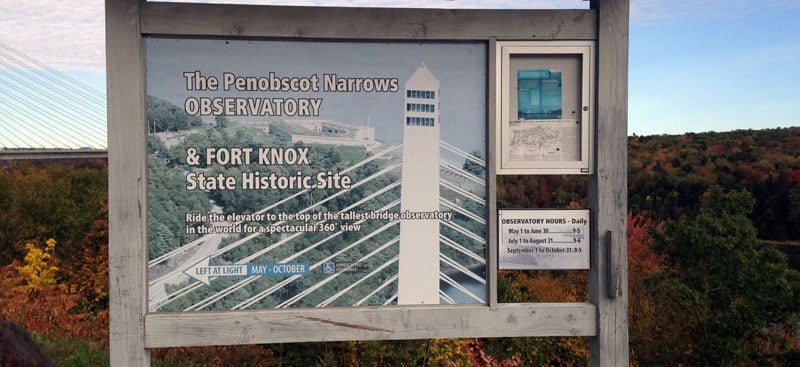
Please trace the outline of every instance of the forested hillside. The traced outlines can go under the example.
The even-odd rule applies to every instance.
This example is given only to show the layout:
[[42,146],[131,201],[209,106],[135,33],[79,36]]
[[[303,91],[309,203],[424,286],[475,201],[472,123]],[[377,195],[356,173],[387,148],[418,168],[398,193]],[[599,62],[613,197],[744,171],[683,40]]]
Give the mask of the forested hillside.
[[629,198],[630,328],[633,359],[644,366],[675,365],[797,366],[800,360],[800,343],[797,338],[800,307],[800,273],[788,267],[786,258],[774,245],[774,241],[797,241],[800,237],[800,128],[692,134],[673,136],[633,137],[629,139]]
[[800,127],[754,131],[750,130],[721,133],[691,133],[679,136],[636,136],[629,138],[629,207],[632,212],[651,217],[656,221],[676,219],[683,214],[696,209],[704,192],[712,186],[718,186],[725,190],[746,190],[754,196],[756,203],[750,218],[758,230],[758,237],[765,240],[800,241]]
[[[631,361],[634,366],[712,365],[762,366],[797,366],[800,359],[800,340],[797,336],[800,313],[800,275],[787,267],[786,258],[772,246],[776,240],[792,249],[800,239],[800,128],[677,135],[629,137],[629,264]],[[105,161],[1,162],[0,170],[0,317],[21,324],[60,366],[107,365],[107,307],[108,303],[107,252],[107,170]],[[368,365],[471,365],[475,366],[584,365],[588,358],[588,338],[517,338],[511,339],[368,342],[167,349],[154,351],[154,366],[197,365],[199,360],[231,365],[274,365],[299,364],[341,366]],[[549,208],[586,207],[587,176],[505,176],[498,178],[498,206],[504,208]],[[587,300],[587,272],[508,272],[501,272],[499,296],[503,302],[570,302]],[[181,172],[174,165],[174,151],[151,140],[150,152],[162,158],[149,178],[155,180]],[[205,139],[225,139],[218,129],[180,118],[154,128],[168,134],[189,128],[208,129]],[[151,236],[160,236],[168,249],[177,239],[166,214],[158,226],[151,226]],[[207,198],[171,197],[162,201],[190,200],[207,210]],[[242,205],[236,197],[217,196],[214,200],[235,207]],[[162,112],[171,115],[169,104],[153,100]]]

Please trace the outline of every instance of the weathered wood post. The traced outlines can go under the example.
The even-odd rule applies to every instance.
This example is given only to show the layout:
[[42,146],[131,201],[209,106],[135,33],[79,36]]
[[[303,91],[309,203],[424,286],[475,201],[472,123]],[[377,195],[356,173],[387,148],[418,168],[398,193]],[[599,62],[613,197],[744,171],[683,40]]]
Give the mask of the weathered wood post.
[[598,307],[598,334],[591,338],[591,366],[629,366],[628,306],[627,227],[627,111],[629,0],[591,0],[591,8],[598,11],[597,108],[597,146],[596,174],[591,177],[589,190],[590,206],[595,214],[595,248],[590,275],[590,301]]
[[146,265],[147,261],[146,242],[146,223],[144,219],[146,204],[146,167],[144,159],[145,146],[140,143],[146,136],[145,96],[143,50],[139,19],[140,8],[143,0],[122,1],[106,0],[106,15],[107,95],[109,147],[109,257],[110,365],[115,366],[148,366],[150,362],[149,354],[144,345],[144,318],[147,307],[146,287],[147,283]]

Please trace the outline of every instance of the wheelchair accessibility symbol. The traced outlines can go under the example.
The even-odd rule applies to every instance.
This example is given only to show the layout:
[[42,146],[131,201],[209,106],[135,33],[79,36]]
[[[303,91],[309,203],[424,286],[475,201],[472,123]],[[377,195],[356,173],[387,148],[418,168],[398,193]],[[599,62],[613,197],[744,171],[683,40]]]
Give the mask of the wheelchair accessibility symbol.
[[334,262],[328,262],[323,264],[323,270],[324,274],[331,274],[335,273],[336,269],[336,267]]

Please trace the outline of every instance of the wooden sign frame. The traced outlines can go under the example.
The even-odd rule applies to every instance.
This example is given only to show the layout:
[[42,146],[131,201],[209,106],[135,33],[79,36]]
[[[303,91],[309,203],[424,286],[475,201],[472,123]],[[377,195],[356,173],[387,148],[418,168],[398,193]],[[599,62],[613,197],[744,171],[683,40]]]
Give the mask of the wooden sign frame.
[[[321,341],[534,336],[590,336],[592,366],[621,366],[628,365],[626,227],[626,188],[627,88],[628,0],[591,0],[591,10],[467,10],[326,8],[154,3],[137,0],[106,0],[109,159],[110,353],[113,366],[149,366],[149,349],[166,347]],[[488,305],[359,307],[348,308],[164,313],[150,313],[147,309],[147,201],[144,37],[151,35],[186,37],[219,37],[328,40],[485,41],[489,55],[496,53],[498,41],[525,40],[581,40],[597,42],[597,93],[596,172],[590,179],[590,209],[596,214],[592,224],[592,268],[590,272],[590,303],[501,304],[497,302],[497,267],[488,267],[489,299]],[[488,83],[488,229],[489,259],[496,259],[496,218],[495,181],[497,160],[494,154],[497,86],[491,76]],[[488,70],[495,70],[494,57],[487,58]]]

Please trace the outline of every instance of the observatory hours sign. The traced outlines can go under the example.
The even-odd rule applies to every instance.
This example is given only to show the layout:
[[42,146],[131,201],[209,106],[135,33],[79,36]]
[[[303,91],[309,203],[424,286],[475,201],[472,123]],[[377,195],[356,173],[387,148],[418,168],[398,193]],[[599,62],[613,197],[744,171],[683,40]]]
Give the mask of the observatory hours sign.
[[486,274],[486,135],[486,45],[482,43],[387,43],[218,40],[146,37],[148,210],[148,303],[150,312],[341,306],[487,303]]
[[590,218],[589,211],[585,209],[573,210],[563,210],[544,209],[540,210],[501,210],[498,215],[499,229],[499,269],[508,269],[557,270],[580,269],[589,269],[590,265],[589,251]]

